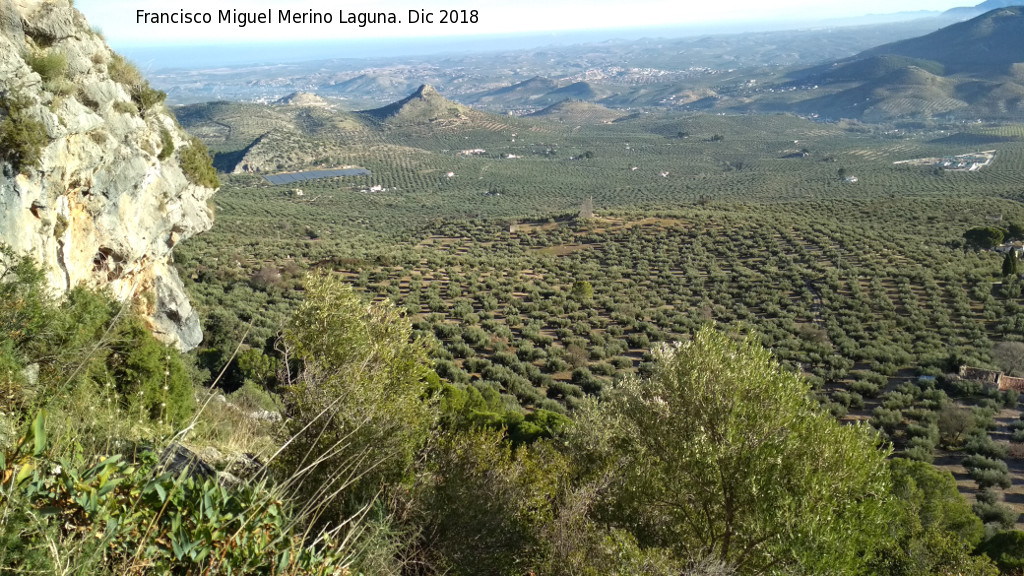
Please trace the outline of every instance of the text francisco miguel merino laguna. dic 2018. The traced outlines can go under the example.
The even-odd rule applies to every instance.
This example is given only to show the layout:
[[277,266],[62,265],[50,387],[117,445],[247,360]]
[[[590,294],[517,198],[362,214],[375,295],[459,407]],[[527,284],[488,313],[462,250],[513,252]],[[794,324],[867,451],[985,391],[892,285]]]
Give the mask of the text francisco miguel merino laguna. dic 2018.
[[256,11],[242,11],[235,9],[219,10],[215,12],[207,11],[187,11],[182,9],[168,12],[151,12],[138,8],[136,15],[136,24],[176,24],[180,25],[223,24],[230,24],[242,27],[253,24],[354,24],[362,27],[368,24],[476,24],[479,20],[479,10],[441,10],[434,12],[421,9],[411,9],[403,21],[396,12],[348,12],[339,8],[336,19],[333,11],[324,12],[311,10],[299,11],[285,9]]

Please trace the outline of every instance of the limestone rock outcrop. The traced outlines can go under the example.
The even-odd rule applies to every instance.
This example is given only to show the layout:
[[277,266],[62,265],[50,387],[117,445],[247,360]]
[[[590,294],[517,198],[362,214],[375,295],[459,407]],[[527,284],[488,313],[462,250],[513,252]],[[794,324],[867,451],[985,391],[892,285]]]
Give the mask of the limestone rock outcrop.
[[175,244],[211,227],[213,215],[207,201],[215,190],[195,182],[204,182],[182,169],[178,157],[195,143],[179,126],[156,91],[150,90],[136,70],[114,53],[67,0],[0,0],[0,122],[17,116],[46,131],[35,163],[21,161],[9,142],[0,141],[0,241],[33,258],[45,268],[50,286],[58,295],[78,285],[108,289],[118,299],[135,303],[160,339],[184,349],[194,348],[203,339],[197,318],[170,261]]

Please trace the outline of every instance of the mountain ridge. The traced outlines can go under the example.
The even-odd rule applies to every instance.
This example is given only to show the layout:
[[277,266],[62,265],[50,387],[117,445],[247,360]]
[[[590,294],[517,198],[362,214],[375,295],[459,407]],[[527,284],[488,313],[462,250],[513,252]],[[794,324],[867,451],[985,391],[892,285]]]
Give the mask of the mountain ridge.
[[856,118],[868,121],[887,121],[897,119],[925,119],[940,115],[962,115],[995,119],[1015,119],[1024,115],[1024,48],[1024,6],[996,8],[966,21],[955,23],[928,34],[871,48],[851,57],[792,72],[788,86],[804,88],[813,85],[814,91],[825,93],[786,104],[782,108],[803,113]]

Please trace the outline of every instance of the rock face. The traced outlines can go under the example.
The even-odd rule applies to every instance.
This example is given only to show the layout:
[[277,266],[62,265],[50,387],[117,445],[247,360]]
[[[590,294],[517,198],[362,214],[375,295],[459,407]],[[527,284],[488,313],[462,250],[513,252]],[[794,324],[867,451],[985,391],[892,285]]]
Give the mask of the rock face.
[[[0,241],[43,264],[52,290],[59,295],[78,285],[108,289],[117,299],[134,302],[159,338],[182,349],[194,348],[202,340],[199,321],[170,262],[173,247],[179,242],[211,227],[213,214],[206,202],[215,190],[192,183],[180,167],[177,156],[192,143],[157,96],[156,102],[140,97],[140,77],[107,47],[103,39],[91,30],[84,17],[64,0],[0,0],[0,119],[12,117],[11,102],[17,101],[23,115],[45,126],[46,137],[36,166],[19,166],[0,142]],[[46,56],[64,63],[47,70],[37,62]],[[47,76],[34,71],[30,61]]]

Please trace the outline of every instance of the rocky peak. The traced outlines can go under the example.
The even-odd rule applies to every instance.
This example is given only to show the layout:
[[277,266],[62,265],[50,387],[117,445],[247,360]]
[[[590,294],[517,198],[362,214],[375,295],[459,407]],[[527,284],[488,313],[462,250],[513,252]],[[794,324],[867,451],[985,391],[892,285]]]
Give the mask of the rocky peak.
[[424,99],[436,97],[439,98],[443,97],[430,85],[428,84],[422,84],[412,95],[412,97],[420,98]]
[[137,70],[109,49],[100,35],[92,31],[83,15],[64,0],[0,0],[0,241],[35,258],[45,268],[50,286],[59,295],[78,285],[107,289],[117,298],[135,303],[159,338],[182,349],[194,348],[203,340],[197,317],[171,264],[172,248],[179,242],[211,227],[213,214],[207,204],[216,181],[205,164],[205,148],[186,134],[163,104],[163,94],[150,88]]
[[459,119],[470,113],[469,109],[447,99],[431,86],[427,84],[423,84],[415,91],[404,99],[380,108],[363,111],[359,113],[374,120],[388,122],[394,124],[431,122]]
[[301,107],[328,107],[331,105],[326,100],[315,94],[304,92],[295,92],[276,101],[274,104]]

